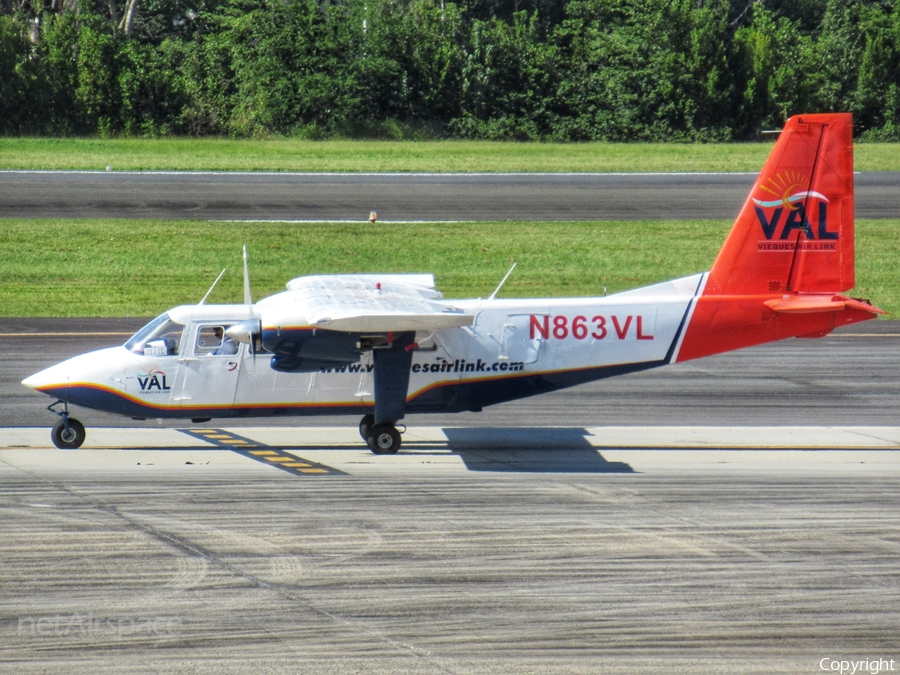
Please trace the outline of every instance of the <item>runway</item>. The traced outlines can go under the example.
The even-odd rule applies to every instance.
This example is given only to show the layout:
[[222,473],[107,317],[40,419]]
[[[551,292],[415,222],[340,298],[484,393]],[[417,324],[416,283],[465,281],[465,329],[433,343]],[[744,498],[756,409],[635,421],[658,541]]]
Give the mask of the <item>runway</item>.
[[[811,673],[863,658],[900,666],[899,454],[900,332],[893,322],[867,322],[816,340],[792,340],[605,381],[466,414],[411,416],[400,455],[378,458],[364,449],[352,417],[211,422],[206,425],[131,421],[85,409],[75,413],[88,427],[87,444],[76,452],[50,448],[48,399],[19,385],[23,377],[74,354],[122,342],[144,319],[0,319],[0,629],[0,672],[19,673],[485,673]],[[376,209],[382,219],[731,218],[746,198],[753,176],[604,178],[414,177],[183,176],[110,174],[0,174],[0,217],[363,218]],[[896,217],[900,174],[858,175],[857,217]]]
[[[487,444],[458,447],[438,430],[424,430],[396,457],[375,457],[329,429],[273,431],[240,428],[240,436],[302,463],[318,462],[340,473],[298,474],[172,430],[96,432],[103,449],[0,448],[4,552],[0,559],[0,670],[7,672],[128,673],[598,673],[813,673],[823,659],[899,659],[900,584],[896,574],[900,429],[794,431],[827,438],[860,445],[839,451],[813,450],[617,448],[627,440],[647,444],[640,431],[619,429],[615,441],[590,436],[595,459],[588,463],[585,447],[515,448],[527,435],[509,431]],[[667,429],[653,438],[716,438],[732,432],[740,442],[747,430]],[[40,444],[38,432],[20,429],[13,445]]]
[[[155,172],[40,172],[4,171],[0,173],[0,218],[131,218],[261,220],[367,220],[373,210],[381,220],[479,221],[490,220],[555,220],[730,219],[736,217],[756,178],[756,174],[334,174]],[[900,215],[900,172],[870,172],[855,175],[857,218],[891,218]]]

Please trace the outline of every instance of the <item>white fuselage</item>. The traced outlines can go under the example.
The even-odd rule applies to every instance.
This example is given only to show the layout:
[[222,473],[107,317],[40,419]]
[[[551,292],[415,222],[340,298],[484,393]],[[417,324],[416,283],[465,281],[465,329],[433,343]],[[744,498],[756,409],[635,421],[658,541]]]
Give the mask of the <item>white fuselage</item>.
[[[438,412],[480,409],[484,406],[608,376],[673,362],[692,301],[700,291],[704,275],[696,275],[606,297],[586,298],[454,301],[454,305],[475,318],[472,326],[441,329],[430,335],[420,334],[412,362],[407,399],[409,412]],[[247,318],[248,307],[229,305],[176,308],[185,327],[176,353],[149,349],[150,354],[136,353],[123,346],[93,352],[70,359],[26,379],[26,385],[72,403],[137,417],[212,417],[338,413],[363,411],[374,404],[372,352],[363,353],[358,362],[309,372],[279,372],[271,367],[268,353],[253,354],[247,344],[236,344],[236,354],[213,354],[203,343],[215,326],[226,326]]]

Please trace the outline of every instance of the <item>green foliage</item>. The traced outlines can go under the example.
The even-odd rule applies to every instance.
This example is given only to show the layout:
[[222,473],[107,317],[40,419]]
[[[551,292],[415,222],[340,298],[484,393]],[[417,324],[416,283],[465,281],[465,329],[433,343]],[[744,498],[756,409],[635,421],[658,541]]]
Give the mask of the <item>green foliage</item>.
[[437,5],[427,0],[412,0],[398,18],[398,31],[392,43],[397,50],[395,57],[389,49],[381,53],[384,59],[396,58],[398,82],[396,103],[401,105],[395,112],[398,116],[431,121],[443,125],[461,113],[462,70],[466,55],[467,33],[462,14],[456,5],[449,2]]
[[22,24],[7,16],[0,16],[0,119],[7,130],[14,133],[27,131],[26,120],[22,113],[26,110],[27,93],[25,89],[28,77],[23,77],[22,69],[28,52],[28,44],[25,37]]
[[853,95],[858,125],[870,135],[882,139],[900,140],[900,12],[888,13],[879,5],[872,5],[867,11],[865,21],[865,43],[860,64],[856,89]]
[[103,30],[102,24],[98,17],[82,14],[77,41],[73,46],[76,54],[77,82],[75,86],[74,97],[79,120],[78,129],[94,130],[101,135],[108,135],[118,122],[120,109],[120,93],[117,88],[116,78],[118,69],[117,52],[119,45],[115,35]]
[[751,23],[737,32],[735,40],[739,54],[742,92],[739,110],[739,128],[746,134],[752,133],[755,128],[779,128],[788,117],[798,112],[816,112],[822,109],[812,107],[811,94],[813,73],[816,71],[812,40],[800,32],[799,24],[760,7],[754,11]]
[[558,96],[564,111],[558,125],[557,136],[577,140],[723,140],[729,138],[733,94],[730,79],[728,26],[723,15],[709,8],[696,9],[693,2],[660,0],[572,0],[568,6],[568,17],[556,33],[565,74],[560,85]]
[[552,130],[552,114],[548,107],[553,95],[556,48],[540,39],[537,15],[518,11],[513,17],[511,25],[498,19],[472,22],[471,47],[463,69],[462,114],[451,126],[463,137],[497,139],[536,140],[549,137]]
[[0,17],[0,133],[67,135],[196,135],[407,138],[438,137],[556,141],[713,141],[754,139],[760,128],[775,128],[796,112],[854,111],[860,134],[871,141],[900,139],[900,9],[897,0],[771,0],[749,3],[743,0],[270,0],[142,0],[129,37],[117,28],[125,0],[102,3],[56,3],[49,9]]
[[77,52],[79,29],[75,15],[69,13],[56,16],[49,14],[43,16],[40,24],[41,38],[34,49],[34,59],[22,69],[27,73],[25,86],[32,109],[26,124],[29,131],[54,135],[65,135],[90,132],[82,124],[80,112],[76,104],[76,94],[79,78]]

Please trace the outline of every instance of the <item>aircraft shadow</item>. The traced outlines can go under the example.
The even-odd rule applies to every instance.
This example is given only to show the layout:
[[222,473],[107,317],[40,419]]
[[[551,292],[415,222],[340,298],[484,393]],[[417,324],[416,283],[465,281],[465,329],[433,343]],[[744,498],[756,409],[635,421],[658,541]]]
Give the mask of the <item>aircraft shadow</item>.
[[585,428],[444,428],[443,432],[447,436],[449,448],[463,460],[470,471],[542,473],[635,473],[634,469],[626,462],[608,461],[587,439],[588,433]]

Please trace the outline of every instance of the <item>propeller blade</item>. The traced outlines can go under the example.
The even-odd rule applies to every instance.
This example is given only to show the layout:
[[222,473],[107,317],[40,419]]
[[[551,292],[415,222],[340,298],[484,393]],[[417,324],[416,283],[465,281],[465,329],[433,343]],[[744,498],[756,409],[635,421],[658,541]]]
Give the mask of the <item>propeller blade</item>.
[[252,305],[252,299],[249,275],[248,250],[246,244],[243,247],[243,271],[244,293],[244,304],[249,306]]

